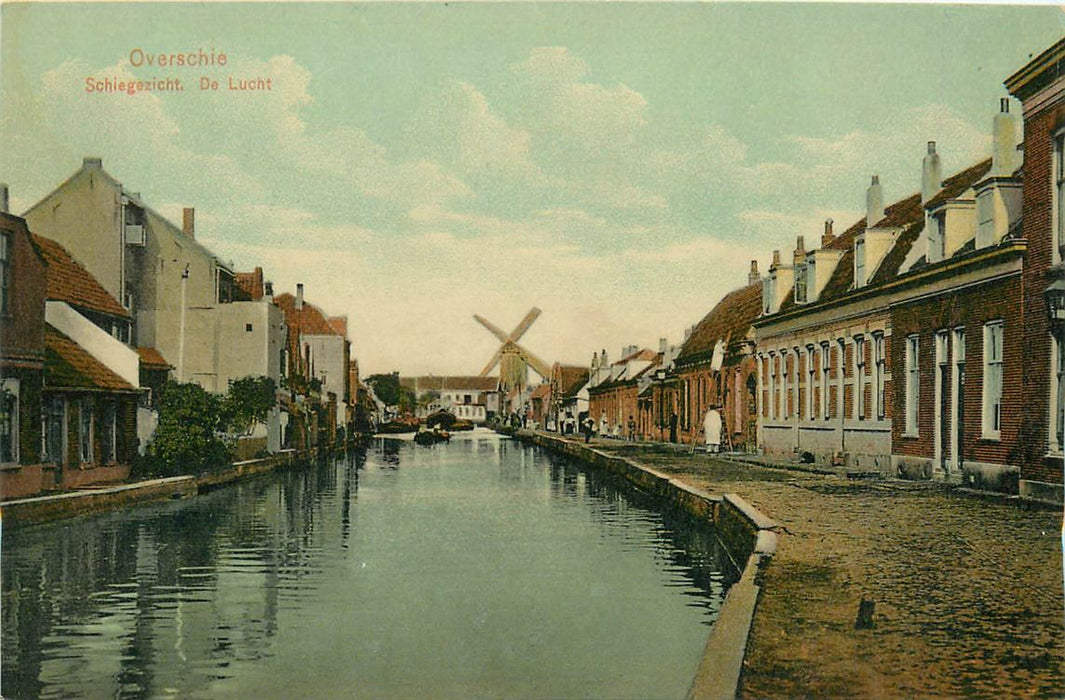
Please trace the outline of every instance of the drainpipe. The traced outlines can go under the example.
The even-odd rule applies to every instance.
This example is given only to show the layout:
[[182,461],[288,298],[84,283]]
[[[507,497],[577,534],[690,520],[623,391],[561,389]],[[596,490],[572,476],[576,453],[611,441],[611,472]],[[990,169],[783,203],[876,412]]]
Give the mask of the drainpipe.
[[189,275],[189,264],[186,265],[181,278],[181,300],[179,337],[178,378],[179,383],[184,381],[184,358],[187,294],[187,283]]

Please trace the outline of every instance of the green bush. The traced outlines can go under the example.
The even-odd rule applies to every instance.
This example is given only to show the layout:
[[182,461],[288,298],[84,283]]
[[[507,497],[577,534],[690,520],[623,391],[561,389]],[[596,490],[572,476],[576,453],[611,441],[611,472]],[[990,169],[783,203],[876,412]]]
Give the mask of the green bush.
[[223,398],[212,395],[197,384],[169,382],[164,387],[158,403],[159,423],[151,443],[148,448],[149,470],[160,476],[170,476],[199,473],[209,468],[227,464],[231,459],[230,450],[217,433],[223,426]]

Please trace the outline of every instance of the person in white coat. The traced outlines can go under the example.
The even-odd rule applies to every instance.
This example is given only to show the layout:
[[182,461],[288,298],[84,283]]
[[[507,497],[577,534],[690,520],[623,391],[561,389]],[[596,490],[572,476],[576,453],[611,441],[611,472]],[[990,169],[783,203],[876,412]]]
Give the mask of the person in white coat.
[[704,419],[704,433],[707,452],[712,453],[716,453],[720,451],[722,432],[722,418],[720,413],[716,407],[711,407],[707,412]]

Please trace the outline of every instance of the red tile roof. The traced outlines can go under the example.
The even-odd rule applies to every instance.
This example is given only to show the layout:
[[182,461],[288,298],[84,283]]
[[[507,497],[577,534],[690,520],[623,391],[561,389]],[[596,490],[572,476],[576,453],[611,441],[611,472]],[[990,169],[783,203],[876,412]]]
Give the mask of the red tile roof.
[[329,317],[326,319],[331,328],[340,336],[347,337],[347,316],[339,316],[337,317]]
[[574,396],[587,383],[590,373],[589,367],[563,365],[559,365],[561,396],[566,397]]
[[682,365],[686,361],[694,362],[703,359],[711,359],[714,348],[719,340],[729,339],[726,354],[744,341],[753,322],[760,315],[762,306],[762,281],[754,283],[730,292],[697,324],[678,354],[677,359]]
[[236,272],[234,276],[234,281],[239,290],[247,296],[247,300],[254,301],[258,301],[264,296],[264,290],[263,271],[261,267],[257,267],[251,272]]
[[642,349],[634,352],[611,364],[615,366],[626,364],[636,361],[653,361],[657,355],[656,352],[647,348]]
[[[895,242],[875,271],[867,286],[873,286],[895,278],[907,256],[924,229],[924,214],[926,207],[932,207],[959,196],[981,180],[990,169],[991,161],[986,159],[954,175],[943,182],[941,191],[922,207],[919,192],[886,207],[884,219],[877,223],[877,228],[897,228],[902,230]],[[827,245],[825,249],[842,250],[843,254],[816,303],[838,299],[853,291],[853,250],[855,238],[866,230],[866,222],[863,217]],[[791,289],[781,305],[781,312],[796,307]]]
[[45,326],[45,341],[46,349],[44,379],[46,389],[70,389],[121,392],[133,392],[135,388],[108,368],[68,337],[50,325]]
[[140,359],[141,366],[149,369],[170,369],[174,367],[169,364],[159,350],[153,347],[136,347]]
[[48,265],[47,276],[48,299],[65,302],[74,307],[129,319],[131,315],[63,246],[51,239],[34,234],[33,239]]
[[541,384],[533,389],[530,395],[530,399],[542,399],[549,398],[551,394],[551,388],[550,384]]
[[283,310],[288,328],[290,333],[298,333],[302,335],[339,335],[335,329],[330,325],[322,311],[316,306],[305,301],[303,305],[302,311],[297,312],[295,305],[296,300],[293,295],[285,293],[274,298],[274,304]]

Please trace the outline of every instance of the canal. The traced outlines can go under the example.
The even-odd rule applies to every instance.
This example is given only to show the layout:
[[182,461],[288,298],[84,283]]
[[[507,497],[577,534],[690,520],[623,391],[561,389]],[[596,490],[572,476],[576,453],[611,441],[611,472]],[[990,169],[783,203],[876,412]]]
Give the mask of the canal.
[[396,440],[379,440],[364,450],[304,469],[277,473],[190,499],[3,532],[2,560],[2,697],[403,698],[417,697],[684,698],[725,591],[736,575],[715,537],[678,516],[660,513],[640,496],[545,452],[487,433],[475,433],[430,448]]

